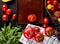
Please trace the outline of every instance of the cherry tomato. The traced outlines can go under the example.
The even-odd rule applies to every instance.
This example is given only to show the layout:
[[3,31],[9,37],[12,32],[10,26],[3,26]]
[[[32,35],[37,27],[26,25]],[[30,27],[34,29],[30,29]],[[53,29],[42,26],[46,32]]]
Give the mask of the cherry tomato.
[[46,28],[49,26],[47,24],[43,24],[43,27]]
[[54,28],[50,26],[51,27],[47,27],[45,30],[45,34],[50,37],[54,35],[55,33],[55,32]]
[[7,9],[6,12],[7,15],[11,15],[12,13],[12,9]]
[[48,18],[44,18],[44,22],[45,24],[49,23],[49,19]]
[[53,3],[54,6],[57,6],[58,1],[56,0],[54,0]]
[[44,38],[43,34],[39,32],[39,34],[38,32],[35,36],[35,40],[38,42],[42,42],[44,39]]
[[36,15],[35,14],[32,14],[28,15],[28,21],[33,22],[37,21],[36,20]]
[[40,28],[39,27],[35,27],[33,28],[37,34],[37,32],[40,32]]
[[17,18],[17,14],[13,14],[12,17],[13,21],[14,20]]
[[58,18],[58,22],[60,23],[60,18]]
[[2,6],[2,10],[4,13],[7,9],[8,8],[6,4],[5,4],[3,5]]
[[4,14],[2,17],[3,22],[4,21],[8,21],[8,16]]
[[51,1],[49,0],[47,2],[47,4],[51,4]]
[[59,18],[60,16],[60,11],[55,11],[54,14],[54,16]]
[[24,33],[24,37],[27,37],[25,38],[30,39],[34,37],[35,33],[34,29],[30,27],[26,28],[25,27]]
[[57,8],[53,5],[52,4],[51,12],[54,12],[56,9]]
[[48,4],[47,7],[48,10],[51,10],[52,6],[52,4]]

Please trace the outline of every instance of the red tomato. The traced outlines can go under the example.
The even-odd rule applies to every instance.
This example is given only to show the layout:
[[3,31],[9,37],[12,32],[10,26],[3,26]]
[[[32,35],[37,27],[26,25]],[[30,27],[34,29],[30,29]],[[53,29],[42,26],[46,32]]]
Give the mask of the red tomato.
[[54,14],[54,16],[59,18],[60,16],[60,11],[55,11]]
[[58,9],[60,9],[60,4],[58,4]]
[[13,21],[14,20],[17,18],[17,14],[13,14],[12,17]]
[[58,11],[58,17],[60,17],[60,11]]
[[28,15],[28,21],[33,22],[37,21],[36,20],[36,15],[35,14],[32,14]]
[[53,5],[52,4],[51,12],[54,12],[56,9],[57,8]]
[[7,15],[11,15],[12,13],[12,9],[7,9],[6,12]]
[[40,28],[38,27],[36,27],[32,28],[36,31],[34,32],[40,32]]
[[49,0],[47,2],[47,4],[51,4],[51,1]]
[[25,27],[24,33],[24,37],[27,37],[25,38],[30,39],[34,37],[35,33],[34,29],[30,27],[26,28]]
[[35,40],[38,42],[42,42],[44,39],[44,37],[42,33],[37,33],[35,36]]
[[43,27],[46,28],[49,26],[47,24],[43,24]]
[[7,9],[8,8],[6,4],[5,4],[3,5],[2,6],[2,10],[4,13]]
[[45,34],[48,36],[52,36],[56,33],[55,32],[54,28],[50,26],[51,27],[47,27],[45,30]]
[[53,3],[54,6],[57,6],[58,1],[56,0],[54,0]]
[[2,17],[3,22],[4,21],[8,21],[8,16],[4,14]]
[[45,24],[49,23],[49,19],[48,18],[44,18],[44,22]]

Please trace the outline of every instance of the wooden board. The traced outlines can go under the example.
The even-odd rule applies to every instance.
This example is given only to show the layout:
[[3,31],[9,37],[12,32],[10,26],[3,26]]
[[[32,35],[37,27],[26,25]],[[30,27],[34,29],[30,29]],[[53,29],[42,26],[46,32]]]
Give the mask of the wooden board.
[[30,23],[27,19],[28,15],[34,13],[32,14],[36,14],[37,18],[36,22],[33,22],[33,24],[43,24],[43,0],[18,0],[18,6],[17,4],[18,8],[18,23],[21,24],[25,24]]

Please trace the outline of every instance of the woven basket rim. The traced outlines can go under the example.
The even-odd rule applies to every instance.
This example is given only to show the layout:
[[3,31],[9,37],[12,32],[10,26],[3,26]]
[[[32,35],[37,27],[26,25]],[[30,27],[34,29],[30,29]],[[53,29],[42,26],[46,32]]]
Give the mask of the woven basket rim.
[[45,0],[45,8],[48,14],[51,18],[52,20],[53,17],[46,7],[47,6],[46,1],[48,0]]

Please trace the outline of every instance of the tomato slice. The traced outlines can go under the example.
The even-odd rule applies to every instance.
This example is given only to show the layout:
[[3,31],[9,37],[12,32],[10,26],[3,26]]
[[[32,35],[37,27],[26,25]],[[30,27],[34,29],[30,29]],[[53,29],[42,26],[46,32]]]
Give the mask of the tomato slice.
[[28,15],[28,21],[31,22],[35,22],[36,20],[36,15],[35,14],[32,14]]

